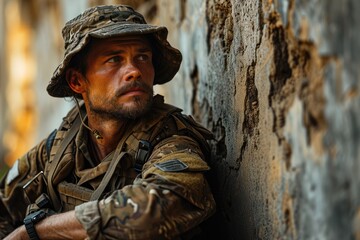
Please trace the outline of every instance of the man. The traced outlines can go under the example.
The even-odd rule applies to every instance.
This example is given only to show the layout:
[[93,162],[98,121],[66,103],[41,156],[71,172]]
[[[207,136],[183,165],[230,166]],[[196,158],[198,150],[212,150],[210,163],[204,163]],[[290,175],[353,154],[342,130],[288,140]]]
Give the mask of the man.
[[178,70],[181,62],[181,53],[167,42],[167,28],[147,25],[143,17],[129,6],[98,6],[88,10],[65,25],[63,32],[65,43],[65,57],[56,70],[47,88],[48,93],[55,97],[73,97],[78,106],[70,111],[59,128],[17,161],[0,183],[0,237],[7,239],[169,239],[191,238],[197,232],[196,227],[214,213],[215,203],[203,174],[210,169],[205,161],[210,152],[206,140],[213,136],[189,117],[181,114],[181,109],[165,104],[161,96],[153,96],[153,85],[170,81]]

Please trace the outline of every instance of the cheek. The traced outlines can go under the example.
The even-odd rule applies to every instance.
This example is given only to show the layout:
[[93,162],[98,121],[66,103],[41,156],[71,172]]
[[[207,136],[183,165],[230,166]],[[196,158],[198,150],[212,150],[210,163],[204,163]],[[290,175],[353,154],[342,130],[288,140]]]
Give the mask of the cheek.
[[114,69],[112,70],[108,70],[98,71],[96,75],[93,76],[93,85],[92,87],[97,91],[105,91],[110,92],[115,89],[113,88],[119,84],[120,75],[121,76],[122,74],[121,69]]
[[146,76],[146,79],[145,79],[147,83],[152,84],[153,84],[155,73],[155,71],[153,67],[152,66],[150,67],[145,68],[144,72],[143,73],[144,76]]
[[87,91],[90,97],[95,98],[102,98],[109,94],[111,94],[112,91],[114,91],[114,87],[111,83],[111,82],[104,80],[106,79],[101,79],[97,78],[96,80],[91,83],[91,85],[88,85],[88,87]]

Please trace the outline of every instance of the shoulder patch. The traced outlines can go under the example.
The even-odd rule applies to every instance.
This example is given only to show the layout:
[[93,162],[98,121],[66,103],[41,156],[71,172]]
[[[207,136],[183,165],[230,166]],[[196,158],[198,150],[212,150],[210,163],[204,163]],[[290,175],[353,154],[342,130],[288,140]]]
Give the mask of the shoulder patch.
[[18,167],[19,163],[19,160],[16,160],[16,161],[13,165],[11,169],[9,171],[6,178],[6,184],[10,184],[18,175],[19,177],[19,171]]
[[188,165],[187,165],[183,162],[178,159],[172,159],[164,162],[158,163],[153,164],[157,167],[157,168],[165,172],[179,172],[184,170],[188,168]]

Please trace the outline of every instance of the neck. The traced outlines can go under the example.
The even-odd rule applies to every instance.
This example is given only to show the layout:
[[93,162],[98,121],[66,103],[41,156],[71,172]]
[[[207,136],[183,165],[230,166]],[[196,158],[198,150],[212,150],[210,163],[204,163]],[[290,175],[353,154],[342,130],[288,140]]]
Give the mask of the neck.
[[[103,119],[100,118],[95,115],[90,113],[88,116],[88,127],[94,132],[90,135],[91,141],[92,141],[99,159],[101,160],[105,158],[109,153],[115,150],[123,134],[124,127],[126,123],[126,120]],[[101,136],[100,138],[96,136],[95,132]]]

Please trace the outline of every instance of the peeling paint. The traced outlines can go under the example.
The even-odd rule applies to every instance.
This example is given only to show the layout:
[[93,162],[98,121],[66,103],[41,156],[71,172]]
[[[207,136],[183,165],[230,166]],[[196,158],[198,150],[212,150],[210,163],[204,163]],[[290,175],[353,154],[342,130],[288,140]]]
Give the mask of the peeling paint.
[[208,44],[210,50],[211,43],[215,38],[219,38],[221,41],[221,45],[224,51],[225,52],[229,52],[233,39],[233,19],[231,11],[232,7],[231,1],[218,1],[207,0],[207,18],[209,30],[208,35]]
[[259,121],[259,117],[258,96],[258,91],[255,84],[255,61],[252,65],[248,66],[246,76],[246,94],[245,98],[244,115],[245,119],[244,120],[242,129],[245,136],[246,135],[252,135]]

